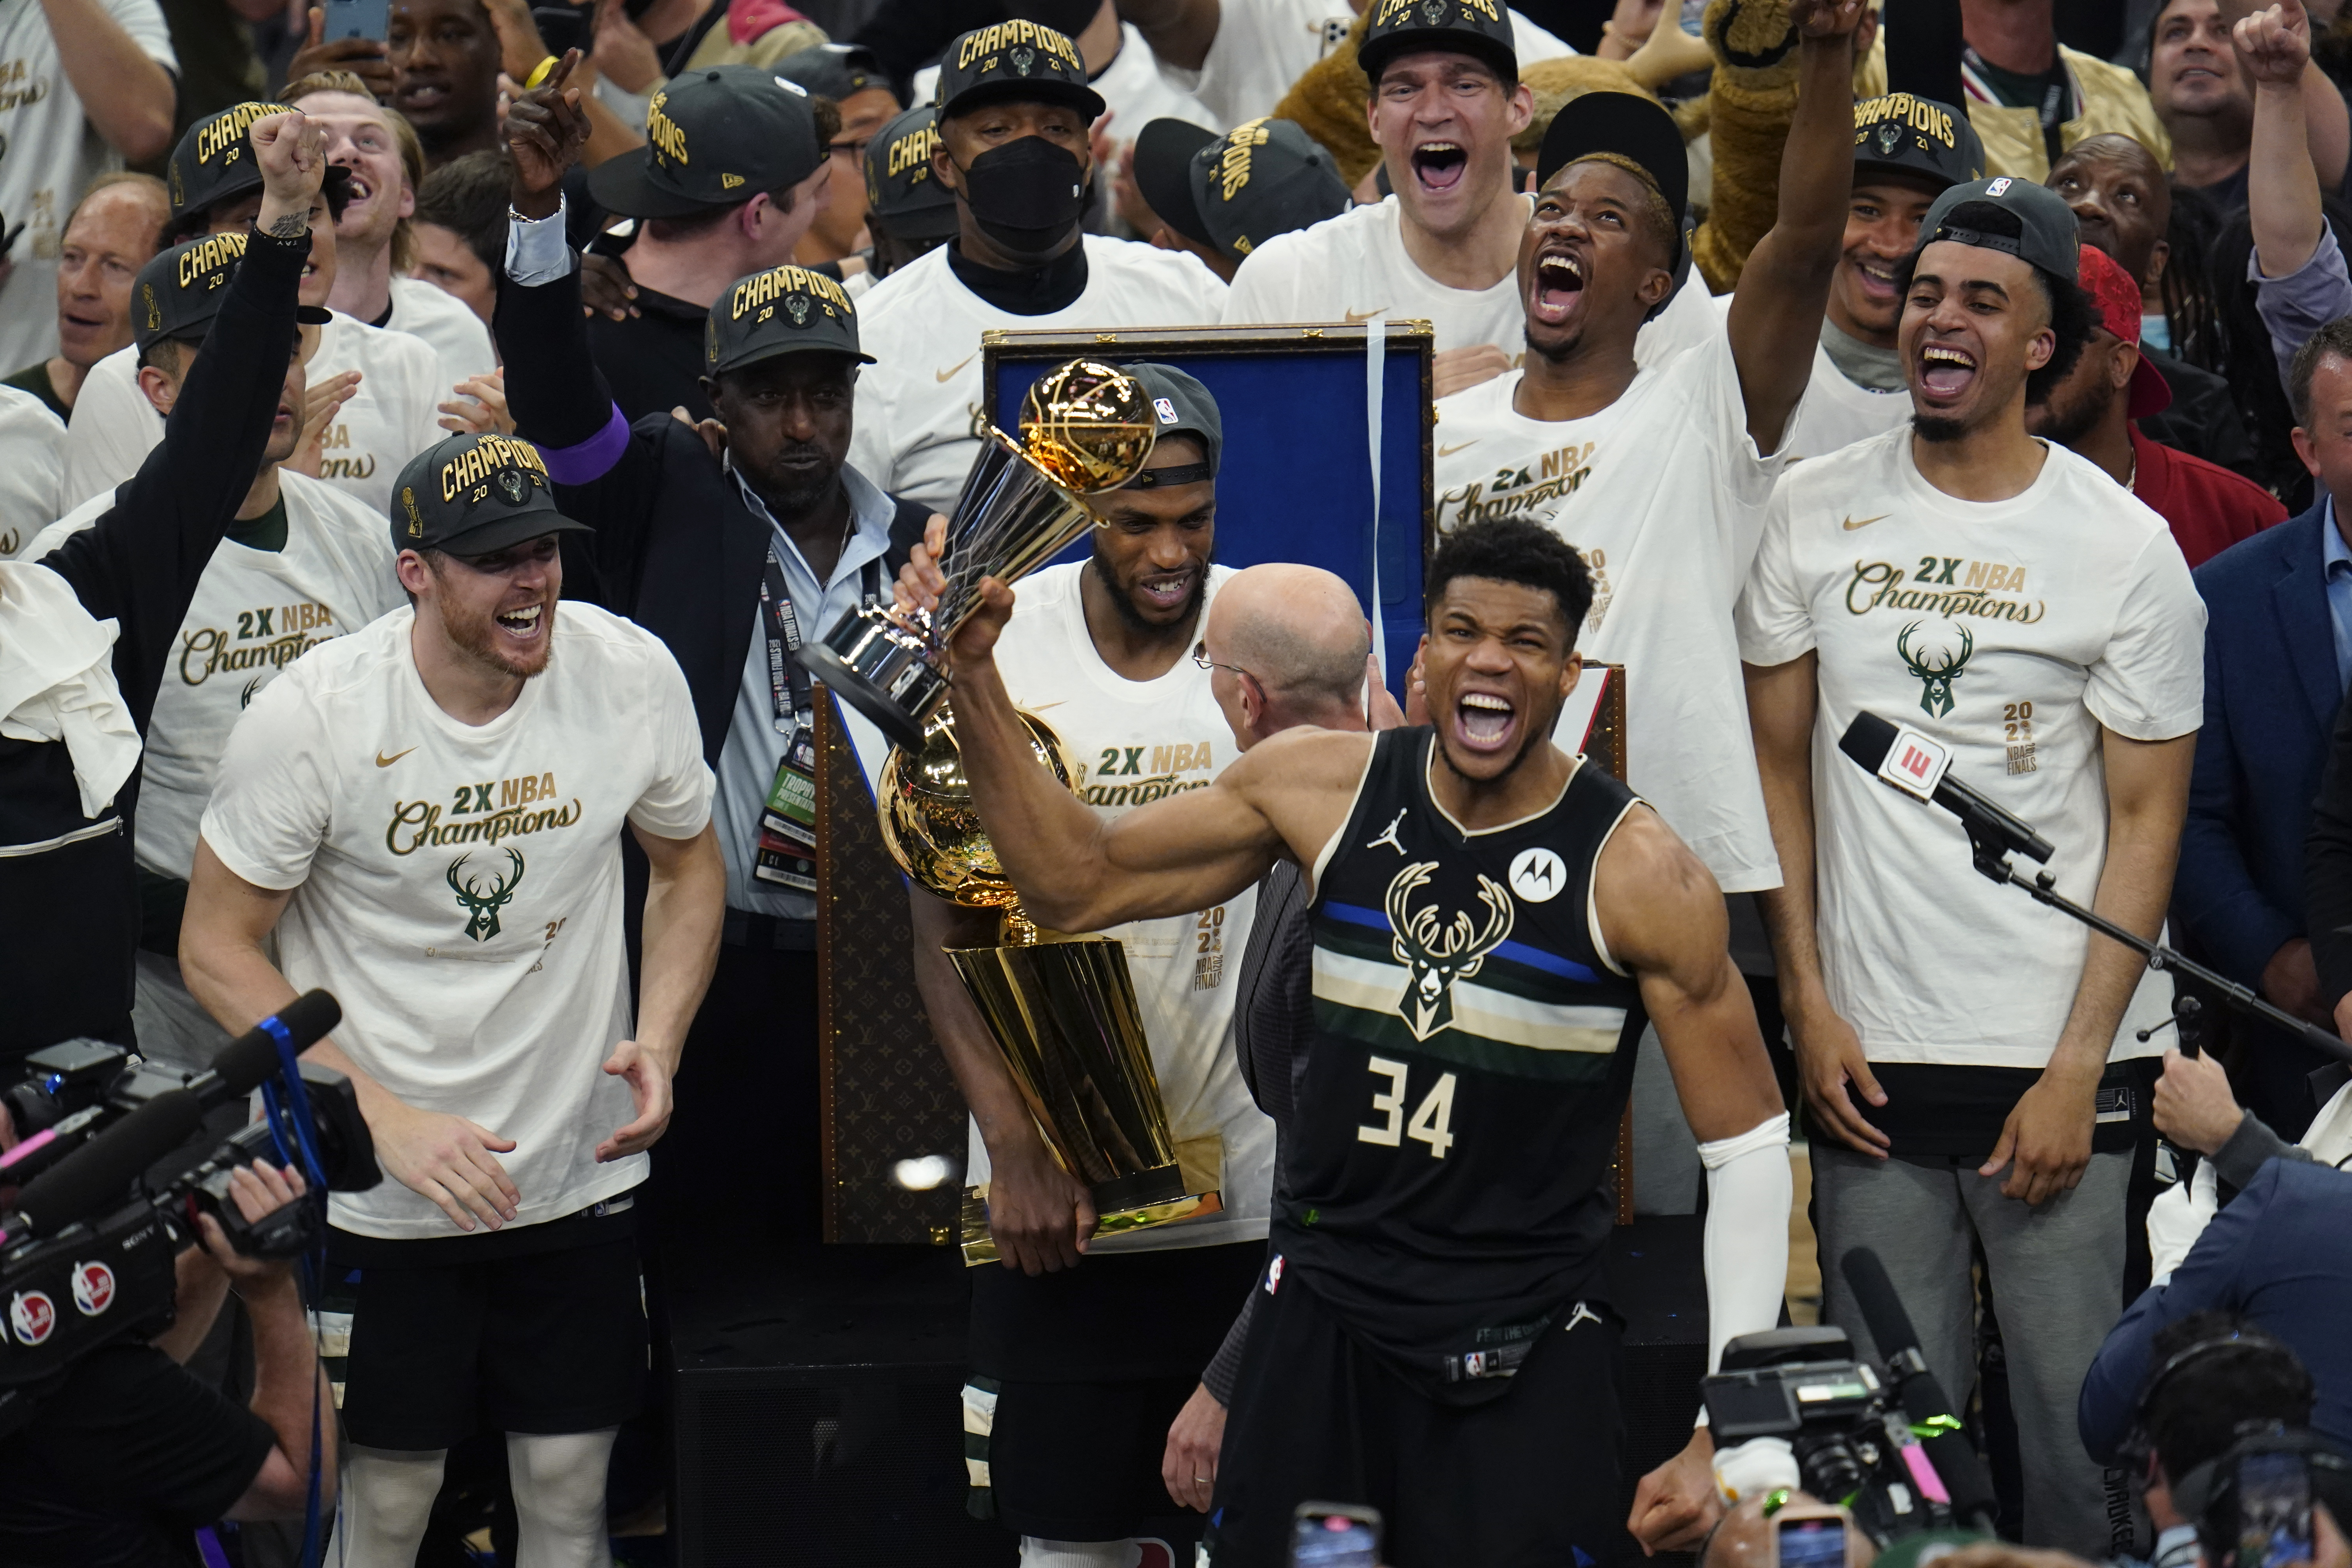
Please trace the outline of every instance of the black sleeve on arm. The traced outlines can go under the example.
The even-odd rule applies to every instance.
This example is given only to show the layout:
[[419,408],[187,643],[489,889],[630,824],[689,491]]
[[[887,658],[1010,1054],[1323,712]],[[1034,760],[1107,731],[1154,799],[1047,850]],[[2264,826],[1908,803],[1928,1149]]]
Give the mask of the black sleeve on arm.
[[590,440],[604,428],[615,407],[611,390],[592,355],[582,303],[580,273],[576,257],[574,268],[563,278],[534,286],[519,285],[499,269],[493,328],[505,372],[509,404],[519,435],[543,448],[568,448]]
[[2332,1008],[2352,987],[2352,702],[2339,710],[2305,845],[2305,919],[2324,1002]]
[[180,1529],[194,1530],[222,1518],[255,1481],[277,1442],[271,1428],[255,1414],[225,1399],[152,1346],[126,1342],[85,1356],[60,1392],[45,1401],[26,1434],[42,1456],[43,1467],[76,1503],[111,1513],[142,1515]]
[[1965,109],[1967,103],[1961,73],[1964,44],[1959,0],[1906,0],[1895,14],[1882,15],[1881,26],[1885,30],[1888,90],[1907,92]]
[[1217,1401],[1229,1410],[1234,1403],[1250,1323],[1255,1309],[1259,1291],[1258,1287],[1254,1284],[1220,1348],[1202,1374],[1202,1383]]
[[69,581],[93,617],[120,621],[113,667],[121,693],[140,730],[145,730],[173,645],[206,564],[251,488],[268,439],[295,340],[297,289],[310,250],[309,236],[289,241],[249,232],[246,253],[164,426],[164,438],[116,495],[116,504],[91,528],[73,536],[45,560]]

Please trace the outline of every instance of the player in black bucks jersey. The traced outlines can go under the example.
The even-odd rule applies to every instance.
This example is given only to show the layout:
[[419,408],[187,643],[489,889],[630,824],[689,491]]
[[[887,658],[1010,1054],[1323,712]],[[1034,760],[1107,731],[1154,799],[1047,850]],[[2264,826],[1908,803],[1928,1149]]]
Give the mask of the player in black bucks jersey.
[[[1713,1343],[1777,1322],[1786,1267],[1787,1124],[1744,985],[1727,954],[1724,900],[1704,865],[1624,786],[1548,739],[1581,666],[1571,641],[1590,605],[1591,579],[1575,551],[1538,525],[1507,520],[1462,529],[1431,564],[1423,667],[1433,726],[1369,735],[1293,730],[1253,748],[1211,784],[1104,823],[1034,763],[990,654],[1013,597],[997,584],[953,645],[959,732],[979,813],[1034,919],[1071,932],[1208,906],[1253,884],[1278,857],[1295,859],[1311,878],[1316,1022],[1271,1248],[1217,1479],[1213,1530],[1219,1568],[1281,1563],[1296,1504],[1309,1498],[1374,1504],[1387,1515],[1395,1568],[1546,1568],[1619,1554],[1619,1419],[1612,1384],[1616,1321],[1595,1292],[1610,1214],[1602,1186],[1644,1016],[1655,1024],[1711,1178],[1706,1253]],[[1632,1523],[1652,1545],[1683,1540],[1712,1507],[1706,1435],[1643,1483]],[[927,549],[902,575],[901,601],[933,602],[941,578]]]

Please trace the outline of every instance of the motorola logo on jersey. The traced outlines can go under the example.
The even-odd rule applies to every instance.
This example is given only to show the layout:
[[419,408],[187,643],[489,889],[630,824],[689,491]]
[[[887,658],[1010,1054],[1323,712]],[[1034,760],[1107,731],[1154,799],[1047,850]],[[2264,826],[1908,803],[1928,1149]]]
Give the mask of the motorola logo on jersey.
[[72,1267],[71,1288],[75,1306],[82,1315],[91,1317],[102,1314],[110,1307],[116,1293],[116,1280],[110,1269],[101,1262],[77,1262]]
[[10,1324],[17,1340],[28,1347],[40,1345],[50,1336],[56,1325],[57,1312],[53,1301],[46,1293],[37,1290],[19,1291],[12,1300],[9,1310]]
[[1546,902],[1557,895],[1566,887],[1567,872],[1564,862],[1554,851],[1542,847],[1531,847],[1521,851],[1513,860],[1507,873],[1511,889],[1521,899],[1530,902]]

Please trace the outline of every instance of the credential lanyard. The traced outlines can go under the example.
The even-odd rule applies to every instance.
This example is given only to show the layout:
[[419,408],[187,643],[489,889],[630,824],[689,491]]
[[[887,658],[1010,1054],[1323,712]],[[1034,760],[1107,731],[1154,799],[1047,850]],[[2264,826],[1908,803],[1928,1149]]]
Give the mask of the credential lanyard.
[[[766,643],[774,727],[779,734],[789,734],[811,722],[813,716],[812,681],[799,656],[803,642],[796,613],[773,545],[767,551],[761,590],[761,622]],[[874,559],[861,567],[861,602],[869,607],[878,602],[881,585],[880,562]]]

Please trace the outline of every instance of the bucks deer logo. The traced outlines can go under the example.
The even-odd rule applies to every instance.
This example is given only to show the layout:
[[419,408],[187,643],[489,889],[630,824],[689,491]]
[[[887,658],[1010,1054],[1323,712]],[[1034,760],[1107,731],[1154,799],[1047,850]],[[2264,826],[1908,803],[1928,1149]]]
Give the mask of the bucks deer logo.
[[804,327],[809,320],[811,310],[810,300],[805,295],[793,294],[785,298],[784,306],[795,327]]
[[1895,153],[1902,139],[1902,127],[1894,121],[1882,121],[1874,130],[1874,136],[1878,150],[1882,155],[1891,155]]
[[1479,900],[1486,910],[1483,927],[1475,923],[1470,911],[1454,910],[1450,921],[1434,903],[1412,908],[1412,894],[1428,882],[1437,862],[1412,862],[1402,868],[1388,886],[1384,907],[1393,932],[1392,956],[1410,970],[1408,983],[1398,1011],[1415,1038],[1424,1040],[1453,1023],[1453,984],[1476,975],[1486,956],[1507,939],[1516,920],[1513,901],[1505,888],[1482,873],[1478,878]]
[[495,483],[511,505],[521,506],[528,494],[530,481],[520,471],[509,468],[501,470],[495,475]]
[[1035,58],[1034,52],[1026,47],[1021,47],[1011,51],[1011,59],[1018,74],[1024,78],[1028,76]]
[[1442,25],[1445,20],[1447,8],[1444,0],[1425,0],[1421,11],[1426,26],[1433,27]]
[[1948,651],[1941,664],[1930,665],[1912,651],[1908,641],[1923,623],[1912,622],[1898,634],[1897,649],[1911,674],[1924,681],[1921,707],[1930,717],[1940,717],[1950,712],[1956,703],[1951,685],[1965,673],[1965,668],[1973,652],[1973,635],[1963,626],[1958,653]]
[[470,852],[459,856],[446,869],[446,879],[459,904],[470,912],[463,934],[480,943],[500,933],[499,910],[509,901],[524,875],[525,860],[521,854],[509,846],[501,850],[509,858],[509,872],[495,879],[486,890],[480,885],[477,877],[469,875],[461,879],[460,872],[470,858]]

